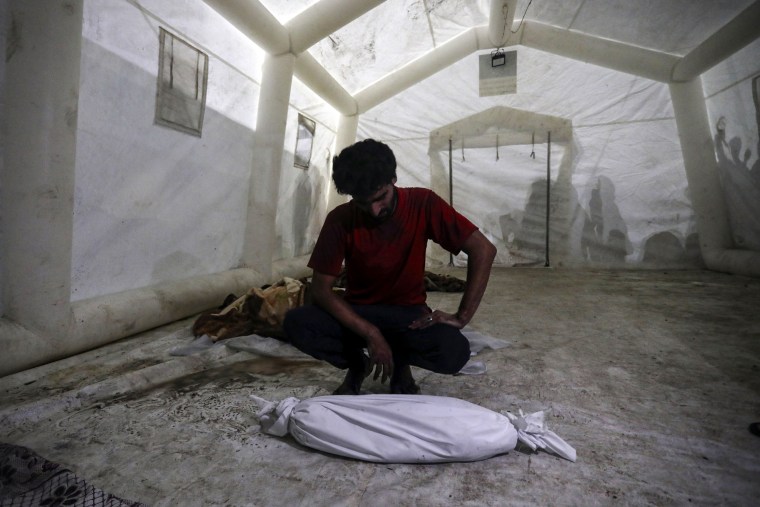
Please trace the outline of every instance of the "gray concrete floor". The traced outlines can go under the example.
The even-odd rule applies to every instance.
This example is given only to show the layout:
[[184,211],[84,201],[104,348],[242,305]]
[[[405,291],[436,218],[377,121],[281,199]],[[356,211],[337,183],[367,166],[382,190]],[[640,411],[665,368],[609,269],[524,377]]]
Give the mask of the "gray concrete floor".
[[[0,379],[0,441],[28,446],[50,460],[62,463],[93,484],[119,496],[153,505],[679,505],[756,505],[760,494],[760,439],[746,429],[760,414],[760,280],[703,271],[606,271],[514,268],[495,270],[481,309],[470,326],[479,332],[509,341],[511,346],[479,354],[489,371],[481,376],[446,376],[415,370],[424,394],[455,396],[498,411],[551,409],[548,426],[578,450],[577,463],[522,448],[481,462],[427,465],[371,464],[327,455],[302,447],[290,439],[260,434],[251,395],[271,400],[329,394],[342,378],[340,371],[295,353],[275,358],[217,347],[193,356],[172,357],[167,350],[190,341],[190,318],[87,353]],[[454,311],[459,295],[431,293],[431,306]],[[368,381],[366,392],[384,392],[384,386]],[[464,278],[462,269],[449,272]]]

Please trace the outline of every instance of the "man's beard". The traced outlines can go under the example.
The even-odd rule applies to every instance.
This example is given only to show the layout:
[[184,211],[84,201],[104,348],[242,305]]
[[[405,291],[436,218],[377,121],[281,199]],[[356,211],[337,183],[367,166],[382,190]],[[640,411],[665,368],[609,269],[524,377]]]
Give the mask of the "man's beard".
[[390,207],[386,207],[381,209],[378,213],[377,217],[375,217],[375,221],[381,222],[386,220],[391,217],[397,205],[398,196],[395,188],[393,188],[393,198]]

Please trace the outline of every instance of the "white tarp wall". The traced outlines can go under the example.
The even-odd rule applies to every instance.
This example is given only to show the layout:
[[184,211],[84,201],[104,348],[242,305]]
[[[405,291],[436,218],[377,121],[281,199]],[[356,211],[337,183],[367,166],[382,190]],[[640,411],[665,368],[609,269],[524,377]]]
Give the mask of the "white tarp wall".
[[[91,2],[85,1],[80,99],[79,104],[71,300],[84,299],[193,276],[221,272],[241,266],[249,189],[254,152],[253,148],[264,52],[202,1]],[[318,231],[316,224],[324,216],[328,153],[334,138],[336,115],[323,101],[294,79],[286,130],[286,152],[283,156],[276,232],[278,239],[274,260],[291,258],[309,252]],[[160,26],[209,55],[209,73],[206,108],[201,138],[154,124]],[[299,111],[317,122],[311,167],[307,170],[292,166]],[[277,196],[277,187],[268,191]]]
[[[475,117],[493,138],[491,145],[476,128],[453,137],[453,202],[499,246],[499,262],[508,265],[542,262],[542,227],[546,202],[545,135],[528,121],[537,143],[528,145],[519,118],[550,117],[569,125],[551,149],[551,249],[553,265],[684,267],[699,265],[697,243],[709,268],[757,275],[758,233],[758,25],[760,3],[671,0],[649,10],[625,0],[516,0],[502,21],[504,2],[473,0],[422,2],[418,0],[139,0],[78,0],[49,4],[43,0],[2,0],[4,60],[0,66],[4,92],[2,152],[2,287],[3,372],[75,353],[209,308],[230,291],[244,290],[286,270],[301,269],[329,206],[334,204],[328,177],[330,152],[359,138],[374,137],[390,144],[399,159],[399,184],[430,186],[448,198],[447,151],[431,145],[434,133]],[[202,137],[154,124],[160,27],[208,55],[208,85]],[[477,58],[512,26],[519,41],[516,94],[484,98],[477,96]],[[293,167],[299,112],[316,123],[310,168]],[[508,117],[488,123],[491,112],[509,110]],[[526,24],[511,22],[527,11]],[[752,41],[749,45],[711,70],[714,65]]]
[[[137,288],[177,278],[217,272],[237,267],[241,256],[253,138],[263,53],[237,31],[229,31],[228,23],[201,2],[183,2],[182,6],[161,1],[136,3],[85,1],[78,127],[72,285],[72,299],[77,300]],[[209,55],[209,78],[202,138],[154,124],[160,26]]]
[[[274,254],[274,260],[291,258],[305,255],[311,252],[326,215],[327,202],[330,179],[331,159],[338,117],[334,110],[298,80],[294,78],[290,101],[296,106],[289,109],[285,139],[285,153],[282,161],[276,222],[277,248]],[[312,147],[309,169],[295,167],[293,151],[296,145],[299,112],[317,122]]]
[[[0,4],[0,54],[7,54],[7,9]],[[0,62],[0,118],[5,117],[6,113],[5,96],[5,84],[6,78],[5,76],[6,68],[4,60]],[[0,175],[5,171],[5,146],[6,142],[4,129],[0,128]],[[5,259],[4,258],[5,252],[3,248],[0,248],[0,287],[4,286]],[[0,316],[4,315],[5,311],[5,299],[0,291]],[[0,227],[0,246],[5,241],[3,227]],[[3,184],[1,177],[0,179],[0,185]]]
[[[305,271],[302,257],[313,246],[327,206],[328,153],[332,147],[339,118],[333,109],[281,67],[276,74],[286,77],[282,82],[268,80],[263,71],[269,56],[202,0],[165,2],[156,0],[122,1],[75,0],[54,7],[42,1],[3,0],[4,88],[13,106],[6,116],[3,140],[2,221],[3,248],[1,256],[3,285],[0,375],[76,353],[217,306],[229,292],[244,291],[284,275],[296,276]],[[155,124],[160,28],[208,55],[208,86],[201,137]],[[310,168],[293,168],[299,112],[316,122]],[[284,106],[273,108],[259,100],[267,84]],[[282,128],[261,129],[262,109],[282,123]],[[286,136],[274,143],[267,142],[278,130]]]
[[[696,232],[696,224],[687,193],[687,185],[669,91],[666,84],[518,46],[517,94],[494,97],[478,97],[478,54],[471,55],[365,113],[359,123],[359,137],[374,137],[391,142],[400,163],[400,184],[430,186],[429,135],[441,126],[499,105],[566,119],[572,122],[572,144],[557,142],[552,149],[552,211],[550,256],[553,264],[640,265],[645,259],[655,265],[695,265],[694,253],[686,254],[690,236]],[[537,132],[535,149],[529,144],[505,147],[510,135],[504,132],[496,161],[496,143],[486,148],[468,148],[468,139],[453,139],[454,203],[497,244],[500,262],[510,265],[543,260],[544,238],[546,163],[546,132]],[[668,241],[657,242],[660,233],[678,241],[675,250]]]
[[760,142],[758,138],[760,123],[760,41],[756,41],[704,74],[703,83],[711,129],[714,139],[720,177],[727,207],[733,240],[737,247],[749,250],[760,251]]

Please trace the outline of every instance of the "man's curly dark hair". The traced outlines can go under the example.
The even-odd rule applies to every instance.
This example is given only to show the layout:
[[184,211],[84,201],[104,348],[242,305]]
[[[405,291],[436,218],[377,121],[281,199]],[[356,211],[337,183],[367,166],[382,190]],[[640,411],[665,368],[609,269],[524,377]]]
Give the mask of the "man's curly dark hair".
[[356,143],[342,150],[339,155],[333,158],[333,177],[338,193],[343,195],[347,194],[356,197],[366,197],[372,195],[382,186],[391,182],[396,176],[396,159],[391,149],[383,143],[370,138]]

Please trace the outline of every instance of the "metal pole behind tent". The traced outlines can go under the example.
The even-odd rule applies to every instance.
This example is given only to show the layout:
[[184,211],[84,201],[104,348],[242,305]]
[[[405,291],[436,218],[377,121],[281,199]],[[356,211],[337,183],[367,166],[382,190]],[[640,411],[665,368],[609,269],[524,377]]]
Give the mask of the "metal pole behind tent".
[[[450,137],[449,142],[449,203],[453,208],[453,172],[452,149],[452,140]],[[454,265],[453,260],[453,255],[450,251],[449,267]]]
[[549,256],[550,228],[550,195],[551,173],[551,164],[550,160],[551,148],[551,131],[548,132],[547,151],[547,166],[546,198],[546,225],[545,268],[550,266]]

